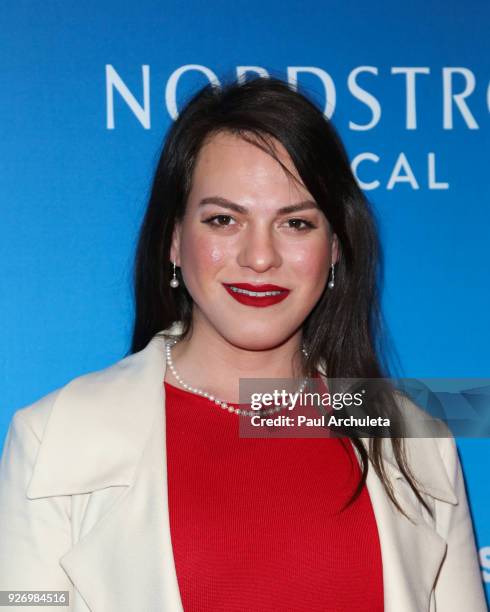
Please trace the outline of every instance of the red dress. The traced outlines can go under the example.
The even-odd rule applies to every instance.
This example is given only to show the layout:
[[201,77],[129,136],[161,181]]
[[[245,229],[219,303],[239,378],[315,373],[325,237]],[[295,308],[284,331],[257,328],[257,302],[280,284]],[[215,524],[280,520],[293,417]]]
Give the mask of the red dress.
[[338,512],[353,492],[360,475],[360,467],[349,439],[335,438],[240,438],[238,434],[238,415],[224,411],[208,400],[165,382],[167,466],[170,524],[172,543],[179,588],[185,612],[379,612],[383,610],[382,562],[377,527],[367,488],[346,511]]

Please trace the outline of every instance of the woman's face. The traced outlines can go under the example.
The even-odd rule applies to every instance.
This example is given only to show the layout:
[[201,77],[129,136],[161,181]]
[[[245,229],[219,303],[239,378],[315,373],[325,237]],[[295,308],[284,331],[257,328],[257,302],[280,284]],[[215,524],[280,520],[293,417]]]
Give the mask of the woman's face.
[[[294,182],[273,158],[261,149],[230,133],[221,133],[213,136],[201,149],[195,167],[192,186],[183,220],[175,228],[170,257],[181,269],[185,284],[194,302],[193,320],[195,326],[203,325],[237,347],[252,350],[268,349],[280,345],[298,331],[323,292],[328,278],[330,263],[337,260],[337,238],[331,231],[327,219],[303,184]],[[274,140],[280,159],[299,181],[299,176],[283,146]],[[247,287],[230,288],[237,285],[249,284],[249,290],[265,284],[276,287],[262,287],[262,295],[247,295]],[[264,290],[280,291],[278,296],[263,296]],[[297,210],[281,210],[294,205],[300,205]]]

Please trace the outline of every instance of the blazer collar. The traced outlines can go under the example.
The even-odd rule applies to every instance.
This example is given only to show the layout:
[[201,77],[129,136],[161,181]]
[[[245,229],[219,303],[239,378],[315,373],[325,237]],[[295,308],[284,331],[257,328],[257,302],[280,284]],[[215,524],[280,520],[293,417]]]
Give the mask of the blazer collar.
[[165,363],[162,337],[156,335],[144,349],[121,360],[110,367],[75,378],[60,390],[47,423],[27,494],[30,499],[48,496],[83,493],[117,485],[130,485],[134,479],[136,467],[150,433],[157,411],[163,409],[161,400]]
[[[162,409],[162,389],[166,366],[164,344],[166,335],[178,336],[182,329],[181,322],[176,322],[169,329],[158,332],[144,349],[127,357],[104,369],[75,378],[60,390],[45,430],[42,442],[27,493],[28,498],[84,493],[110,486],[132,484],[135,477],[135,469],[142,454],[157,415]],[[425,492],[436,499],[456,504],[457,498],[447,476],[444,465],[435,445],[425,445],[422,450],[423,439],[413,438],[408,440],[411,451],[411,463]],[[393,479],[404,479],[388,444],[384,444],[384,465]],[[363,439],[366,446],[368,439]]]

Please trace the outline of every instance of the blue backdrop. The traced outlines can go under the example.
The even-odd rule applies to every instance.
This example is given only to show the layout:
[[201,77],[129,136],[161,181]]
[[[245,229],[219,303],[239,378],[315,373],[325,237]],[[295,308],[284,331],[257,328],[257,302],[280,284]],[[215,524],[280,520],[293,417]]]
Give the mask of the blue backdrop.
[[[34,3],[3,1],[0,28],[2,91],[0,98],[1,127],[0,326],[0,364],[1,386],[0,437],[3,441],[12,413],[81,374],[109,365],[128,350],[132,319],[131,266],[137,234],[163,134],[189,94],[212,79],[259,73],[297,80],[336,124],[345,142],[357,177],[378,214],[386,261],[383,307],[407,377],[490,377],[488,247],[490,241],[489,186],[489,112],[490,108],[488,31],[490,4],[482,1],[414,0],[404,7],[393,2],[307,2],[303,0],[212,2],[104,1]],[[490,588],[490,529],[488,517],[489,439],[459,439],[485,581]]]

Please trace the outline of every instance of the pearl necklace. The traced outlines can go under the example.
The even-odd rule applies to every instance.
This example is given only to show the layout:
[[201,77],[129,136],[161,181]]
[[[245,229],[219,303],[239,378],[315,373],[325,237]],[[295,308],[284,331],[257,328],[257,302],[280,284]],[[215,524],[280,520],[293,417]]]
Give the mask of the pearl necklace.
[[[175,345],[179,340],[173,340],[175,341],[166,342],[166,361],[172,373],[177,381],[187,390],[208,399],[222,409],[235,414],[246,416],[252,416],[264,414],[272,414],[280,411],[288,406],[288,404],[277,406],[273,408],[257,410],[248,410],[236,408],[206,392],[200,389],[191,386],[183,381],[179,374],[177,373],[173,364],[171,352],[171,347]],[[307,383],[307,378],[305,378],[299,388],[298,392],[302,393]],[[307,355],[306,351],[303,347],[302,352]]]

